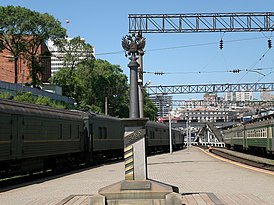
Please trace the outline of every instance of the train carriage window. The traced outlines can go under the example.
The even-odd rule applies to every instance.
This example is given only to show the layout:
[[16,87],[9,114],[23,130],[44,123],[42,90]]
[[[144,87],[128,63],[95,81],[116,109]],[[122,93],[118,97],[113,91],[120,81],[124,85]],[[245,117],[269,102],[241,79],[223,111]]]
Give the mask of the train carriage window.
[[107,128],[105,127],[99,127],[98,130],[98,138],[101,139],[107,139],[107,133],[108,135],[107,131]]
[[102,139],[103,133],[102,127],[99,127],[98,130],[98,138],[101,139]]
[[69,139],[70,135],[70,130],[71,132],[70,128],[70,124],[66,123],[63,123],[62,126],[63,130],[62,128],[62,138],[65,139]]

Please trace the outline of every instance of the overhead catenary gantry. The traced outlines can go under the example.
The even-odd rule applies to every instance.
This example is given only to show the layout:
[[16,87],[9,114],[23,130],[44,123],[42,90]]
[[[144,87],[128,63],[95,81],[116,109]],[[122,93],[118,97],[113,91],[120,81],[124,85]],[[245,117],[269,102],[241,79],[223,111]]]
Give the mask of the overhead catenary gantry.
[[200,13],[178,14],[129,14],[129,33],[136,33],[140,32],[145,33],[186,33],[209,32],[251,32],[274,31],[274,12],[236,12],[234,13]]
[[219,102],[215,101],[195,100],[172,100],[171,102],[171,106],[176,107],[174,106],[183,107],[203,107],[220,106],[229,106],[233,105],[240,106],[266,106],[273,107],[274,105],[274,101],[255,101],[257,100],[249,101],[223,101]]
[[160,95],[175,94],[179,94],[200,93],[210,93],[231,92],[253,92],[270,91],[274,91],[274,83],[243,83],[239,84],[224,84],[192,85],[184,85],[158,86],[146,86],[146,88],[148,95]]
[[[197,13],[175,14],[129,14],[128,18],[129,20],[129,33],[190,33],[213,32],[261,32],[266,31],[271,33],[274,29],[274,12],[235,12],[231,13]],[[205,93],[210,92],[236,92],[249,91],[258,92],[264,90],[273,91],[273,83],[245,83],[241,84],[221,84],[199,85],[186,85],[164,86],[145,86],[149,95],[169,94]],[[141,68],[138,72],[142,72]]]

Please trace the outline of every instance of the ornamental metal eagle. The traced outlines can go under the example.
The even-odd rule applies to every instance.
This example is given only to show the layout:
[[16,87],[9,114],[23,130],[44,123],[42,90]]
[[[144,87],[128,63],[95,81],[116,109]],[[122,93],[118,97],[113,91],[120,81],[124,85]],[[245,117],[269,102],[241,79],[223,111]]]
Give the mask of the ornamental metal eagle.
[[145,44],[145,38],[139,33],[136,37],[135,34],[130,35],[126,35],[126,36],[122,38],[122,46],[125,51],[125,55],[127,58],[128,54],[129,56],[134,55],[139,55],[139,52],[144,50]]

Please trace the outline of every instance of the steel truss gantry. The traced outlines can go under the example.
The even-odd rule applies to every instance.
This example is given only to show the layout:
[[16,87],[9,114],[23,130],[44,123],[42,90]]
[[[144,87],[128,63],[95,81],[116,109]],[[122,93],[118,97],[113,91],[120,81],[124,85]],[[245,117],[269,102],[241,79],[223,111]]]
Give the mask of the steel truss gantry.
[[264,106],[273,107],[274,105],[274,101],[229,101],[215,102],[200,100],[172,100],[171,105],[171,106],[175,107],[197,107],[218,106],[227,106],[231,105],[242,106]]
[[160,95],[175,94],[179,94],[200,93],[210,93],[231,92],[251,92],[270,91],[274,91],[274,83],[243,83],[239,84],[216,84],[194,85],[181,85],[161,86],[162,85],[156,86],[146,86],[146,90],[148,95]]
[[137,32],[146,33],[184,33],[207,32],[249,32],[274,31],[274,12],[239,12],[235,13],[204,13],[176,14],[129,14],[129,33],[139,33]]

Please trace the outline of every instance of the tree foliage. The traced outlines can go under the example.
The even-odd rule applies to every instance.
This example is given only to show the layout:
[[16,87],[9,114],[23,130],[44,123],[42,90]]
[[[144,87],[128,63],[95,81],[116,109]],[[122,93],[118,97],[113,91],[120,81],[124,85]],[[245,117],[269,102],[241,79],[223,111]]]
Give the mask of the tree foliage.
[[[50,80],[53,83],[60,85],[63,89],[64,95],[75,98],[80,108],[86,110],[91,110],[98,113],[104,113],[105,103],[105,97],[109,98],[108,99],[108,112],[110,116],[128,117],[128,91],[127,77],[122,73],[122,69],[117,65],[113,65],[108,62],[104,60],[85,60],[77,65],[77,69],[65,68],[60,69],[60,71],[56,72]],[[115,90],[109,94],[108,90]]]
[[77,65],[83,61],[91,60],[94,58],[93,51],[93,47],[89,44],[85,42],[86,41],[79,36],[71,39],[54,38],[54,43],[57,47],[58,48],[58,52],[63,54],[60,56],[55,56],[62,59],[64,63],[64,67],[71,68],[69,69],[74,69]]
[[73,107],[72,106],[61,101],[56,101],[44,96],[42,96],[34,97],[31,92],[17,92],[14,96],[14,94],[6,92],[0,92],[0,98],[12,100],[22,102],[28,103],[41,105],[48,106],[60,109],[69,108]]
[[144,92],[144,116],[148,118],[153,121],[156,120],[157,114],[158,109],[157,108],[148,97],[146,92],[145,94]]
[[[61,57],[64,62],[64,67],[52,77],[50,81],[59,85],[62,87],[64,95],[75,98],[80,108],[85,109],[89,109],[98,113],[103,113],[105,108],[105,98],[108,102],[108,114],[112,116],[125,117],[129,117],[129,98],[127,78],[122,72],[120,66],[111,64],[104,60],[94,60],[93,47],[79,37],[71,39],[64,39],[66,33],[65,29],[61,27],[61,23],[52,16],[47,13],[43,14],[18,6],[8,6],[6,7],[0,6],[0,52],[4,49],[8,50],[10,54],[9,58],[13,60],[14,64],[14,82],[18,83],[18,59],[22,57],[27,63],[30,69],[30,77],[32,80],[32,85],[36,86],[39,82],[43,69],[41,62],[44,57],[48,57],[48,55],[42,56],[37,54],[44,41],[50,38],[53,39],[58,48],[58,51],[62,53]],[[144,112],[146,117],[155,118],[156,112],[156,108],[146,96]],[[34,102],[29,93],[25,94],[18,94],[14,99],[27,102]],[[39,98],[34,103],[49,105],[49,99]]]
[[26,21],[25,17],[29,15],[29,10],[19,7],[15,7],[11,6],[3,7],[1,5],[0,10],[0,45],[1,50],[6,49],[9,51],[11,56],[5,56],[8,58],[12,59],[14,62],[14,76],[15,74],[14,82],[17,83],[18,79],[18,70],[17,66],[19,57],[23,52],[26,46],[25,34],[27,33],[27,27],[28,21]]
[[[63,89],[64,95],[75,98],[80,108],[84,110],[90,110],[97,113],[103,114],[105,111],[105,99],[107,98],[108,115],[115,116],[122,118],[127,118],[129,115],[129,97],[128,80],[126,75],[122,73],[120,66],[110,64],[108,61],[99,59],[90,61],[89,60],[83,61],[77,65],[76,69],[63,68],[59,71],[51,78],[51,82],[60,85]],[[152,120],[156,119],[157,108],[145,94],[144,103],[144,115]]]
[[62,87],[62,92],[64,96],[66,96],[74,98],[76,101],[77,102],[81,101],[83,93],[84,88],[83,88],[81,80],[77,74],[75,70],[71,70],[66,68],[62,68],[52,76],[49,80],[51,83],[56,84]]
[[[101,108],[104,113],[105,102],[105,98],[107,97],[108,103],[108,114],[112,116],[127,117],[129,112],[128,105],[128,88],[127,79],[126,75],[122,74],[122,69],[117,65],[113,65],[108,62],[104,60],[94,60],[94,66],[88,78],[85,78],[83,83],[86,90],[85,96],[82,102],[83,105],[90,103],[95,105]],[[86,72],[87,67],[83,67],[78,70],[79,76],[83,76]]]
[[41,46],[44,41],[50,38],[60,38],[65,37],[66,33],[65,29],[61,27],[61,23],[52,16],[47,13],[43,14],[18,6],[10,6],[4,7],[0,6],[0,48],[1,50],[5,49],[8,50],[14,62],[14,82],[17,83],[18,81],[18,68],[17,66],[19,57],[23,57],[27,61],[30,68],[30,72],[32,80],[32,84],[36,85],[43,70],[39,62],[40,62],[41,56],[38,56],[38,50]]

